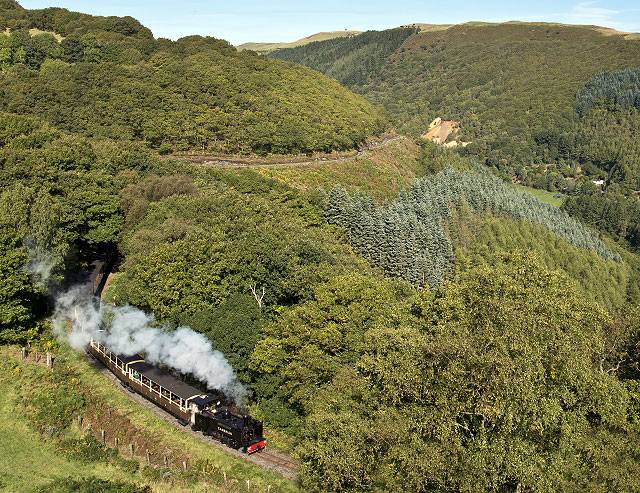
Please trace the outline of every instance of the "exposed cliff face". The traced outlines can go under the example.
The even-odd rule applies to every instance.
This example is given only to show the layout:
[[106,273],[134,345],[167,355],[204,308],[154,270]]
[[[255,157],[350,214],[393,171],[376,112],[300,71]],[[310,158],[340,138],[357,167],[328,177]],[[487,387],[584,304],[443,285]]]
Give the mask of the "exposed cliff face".
[[459,122],[453,121],[444,121],[438,116],[429,126],[428,132],[421,137],[439,144],[444,144],[450,134],[456,131],[459,124]]

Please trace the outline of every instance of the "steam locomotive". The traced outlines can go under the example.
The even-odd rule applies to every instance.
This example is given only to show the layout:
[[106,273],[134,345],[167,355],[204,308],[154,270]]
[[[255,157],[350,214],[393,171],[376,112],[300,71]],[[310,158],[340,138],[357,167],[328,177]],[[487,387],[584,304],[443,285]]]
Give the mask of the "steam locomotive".
[[179,419],[183,425],[190,424],[192,429],[213,437],[233,448],[249,454],[261,451],[266,447],[266,441],[263,437],[263,424],[247,415],[239,415],[224,407],[218,408],[219,402],[215,397],[206,394],[145,361],[140,355],[126,356],[114,354],[98,342],[92,340],[87,348],[88,352],[112,371],[125,387],[142,395]]

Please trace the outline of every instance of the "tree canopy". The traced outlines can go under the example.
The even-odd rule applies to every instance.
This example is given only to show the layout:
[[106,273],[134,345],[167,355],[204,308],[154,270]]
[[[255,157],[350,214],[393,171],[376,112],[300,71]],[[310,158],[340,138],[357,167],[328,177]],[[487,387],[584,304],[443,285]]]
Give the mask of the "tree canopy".
[[[34,115],[61,130],[82,136],[141,142],[162,152],[197,150],[213,153],[242,153],[273,154],[327,152],[354,149],[368,137],[382,132],[389,124],[386,115],[356,95],[312,70],[268,59],[249,51],[237,52],[228,42],[209,37],[189,36],[175,42],[164,39],[154,39],[150,31],[131,17],[94,17],[57,8],[31,11],[9,6],[2,13],[10,32],[0,35],[0,69],[5,73],[0,82],[1,110],[22,115]],[[31,36],[29,29],[45,31]]]
[[456,283],[444,285],[434,296],[420,295],[408,314],[382,321],[365,331],[362,354],[356,364],[343,366],[331,384],[316,397],[300,445],[303,485],[311,490],[358,491],[365,489],[425,491],[565,490],[603,488],[629,492],[637,488],[638,464],[637,431],[630,431],[627,419],[628,398],[623,386],[611,373],[605,357],[612,329],[611,319],[597,304],[586,302],[562,276],[548,271],[524,251],[495,257],[492,264],[477,265],[464,272]]

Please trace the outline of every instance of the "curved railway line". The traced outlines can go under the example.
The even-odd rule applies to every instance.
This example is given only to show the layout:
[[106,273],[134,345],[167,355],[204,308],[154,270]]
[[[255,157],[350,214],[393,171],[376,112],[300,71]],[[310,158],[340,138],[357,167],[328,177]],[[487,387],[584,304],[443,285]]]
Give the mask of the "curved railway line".
[[356,154],[336,156],[323,156],[312,159],[304,158],[296,160],[273,162],[264,162],[252,161],[248,159],[227,159],[216,156],[199,156],[169,155],[166,157],[170,158],[187,160],[193,163],[208,166],[228,168],[242,168],[257,167],[266,168],[273,167],[302,166],[314,164],[329,164],[333,162],[340,162],[357,158],[365,155],[372,151],[385,146],[391,142],[396,141],[402,137],[394,135],[388,136],[377,142],[372,143],[365,148],[358,150]]
[[137,404],[142,406],[175,428],[196,438],[206,443],[217,447],[232,455],[257,465],[265,469],[273,471],[288,479],[297,480],[298,463],[293,459],[281,453],[274,450],[266,449],[261,452],[256,454],[248,455],[229,447],[214,439],[199,432],[195,432],[188,426],[184,426],[173,416],[139,394],[130,392],[121,385],[117,377],[107,368],[97,361],[91,360],[92,364],[120,390],[124,394]]

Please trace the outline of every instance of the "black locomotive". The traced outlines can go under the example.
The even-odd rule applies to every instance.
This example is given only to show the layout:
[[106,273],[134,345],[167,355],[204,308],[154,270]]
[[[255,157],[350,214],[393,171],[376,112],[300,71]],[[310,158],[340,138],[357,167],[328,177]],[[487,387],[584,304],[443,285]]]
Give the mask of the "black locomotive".
[[266,447],[266,441],[263,437],[263,427],[261,422],[252,418],[248,415],[239,415],[224,407],[216,407],[219,403],[215,397],[204,393],[145,361],[140,355],[128,356],[117,355],[109,351],[104,345],[92,340],[88,346],[88,352],[110,369],[125,387],[142,395],[176,417],[185,425],[190,424],[192,428],[217,439],[231,447],[249,454],[260,451]]

